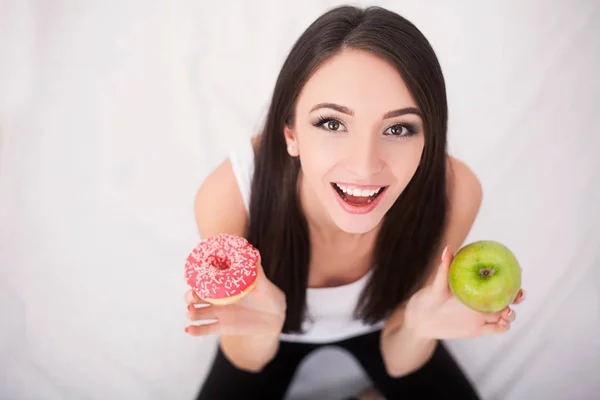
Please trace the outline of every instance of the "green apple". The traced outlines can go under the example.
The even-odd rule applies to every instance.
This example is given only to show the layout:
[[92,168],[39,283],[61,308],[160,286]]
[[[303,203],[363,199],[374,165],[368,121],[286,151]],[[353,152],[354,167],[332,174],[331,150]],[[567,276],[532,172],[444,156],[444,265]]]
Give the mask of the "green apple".
[[463,303],[470,308],[483,313],[492,313],[500,311],[513,302],[521,287],[521,268],[514,254],[504,245],[495,241],[483,240],[466,245],[457,252],[450,266],[449,275],[449,285],[453,294]]

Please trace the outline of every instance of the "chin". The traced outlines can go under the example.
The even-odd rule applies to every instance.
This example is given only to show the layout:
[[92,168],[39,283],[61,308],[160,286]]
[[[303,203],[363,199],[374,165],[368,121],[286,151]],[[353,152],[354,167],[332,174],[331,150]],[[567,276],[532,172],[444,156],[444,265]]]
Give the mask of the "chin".
[[379,215],[379,213],[371,215],[362,215],[358,216],[348,215],[342,215],[338,212],[331,216],[336,226],[341,230],[349,234],[365,234],[370,232],[378,226],[383,219],[383,215]]

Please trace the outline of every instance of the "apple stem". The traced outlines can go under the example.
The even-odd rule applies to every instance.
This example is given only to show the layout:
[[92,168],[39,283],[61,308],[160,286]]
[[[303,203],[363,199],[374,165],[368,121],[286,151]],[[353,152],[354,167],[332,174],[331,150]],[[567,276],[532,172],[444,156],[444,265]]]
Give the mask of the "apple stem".
[[495,269],[490,267],[486,267],[488,268],[481,268],[479,272],[482,277],[486,277],[493,276],[495,272]]

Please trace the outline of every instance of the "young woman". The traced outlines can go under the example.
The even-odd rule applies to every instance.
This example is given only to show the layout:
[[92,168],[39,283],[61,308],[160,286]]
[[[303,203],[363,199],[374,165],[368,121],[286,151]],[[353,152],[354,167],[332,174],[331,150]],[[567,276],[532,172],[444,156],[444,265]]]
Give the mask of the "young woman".
[[[428,41],[414,25],[397,14],[378,7],[363,9],[346,6],[330,10],[315,21],[295,43],[278,77],[263,133],[239,148],[207,178],[197,194],[195,211],[201,237],[230,233],[245,236],[262,253],[257,287],[236,305],[195,307],[202,302],[192,291],[185,294],[191,321],[217,320],[209,324],[187,326],[189,335],[220,335],[220,347],[198,399],[282,399],[298,365],[307,354],[323,345],[338,345],[353,354],[385,398],[428,398],[475,399],[478,395],[440,340],[473,337],[506,331],[516,316],[510,307],[493,315],[478,314],[459,303],[449,290],[447,276],[453,252],[461,246],[477,214],[482,197],[480,183],[467,166],[446,153],[447,109],[445,85],[440,65]],[[521,291],[515,304],[525,297]]]

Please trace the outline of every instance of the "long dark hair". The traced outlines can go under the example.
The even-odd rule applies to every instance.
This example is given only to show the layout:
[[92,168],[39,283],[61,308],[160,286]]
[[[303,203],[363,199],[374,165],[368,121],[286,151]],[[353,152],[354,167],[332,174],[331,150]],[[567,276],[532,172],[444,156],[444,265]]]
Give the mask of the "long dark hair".
[[425,136],[425,145],[419,165],[413,178],[385,216],[373,252],[373,272],[358,302],[354,315],[367,323],[375,323],[383,319],[398,305],[409,298],[425,281],[430,272],[431,259],[439,245],[445,224],[447,211],[446,184],[446,152],[447,106],[444,78],[435,53],[426,38],[412,23],[395,13],[379,7],[360,8],[343,6],[328,11],[312,23],[296,42],[284,63],[276,84],[256,155],[251,194],[247,239],[260,250],[263,264],[267,277],[287,295],[287,315],[283,332],[300,332],[306,309],[306,293],[311,255],[307,221],[299,205],[297,182],[300,170],[299,160],[288,155],[283,132],[285,124],[293,126],[295,105],[301,89],[312,74],[325,60],[347,48],[369,51],[386,60],[398,70],[422,113]]

